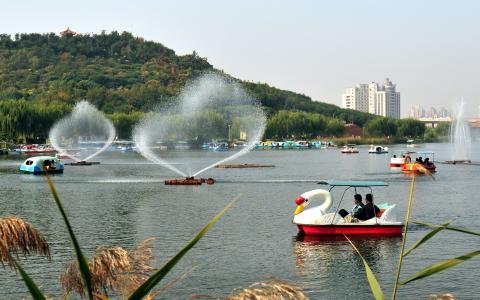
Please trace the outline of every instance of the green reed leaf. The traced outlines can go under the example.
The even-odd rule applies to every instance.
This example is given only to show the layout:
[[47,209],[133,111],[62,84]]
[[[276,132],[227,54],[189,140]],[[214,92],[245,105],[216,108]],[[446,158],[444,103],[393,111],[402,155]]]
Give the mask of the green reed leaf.
[[452,221],[450,221],[446,223],[441,225],[430,232],[423,237],[418,241],[409,249],[405,252],[404,252],[403,256],[407,256],[411,251],[417,248],[421,245],[426,242],[438,233],[447,227],[451,222]]
[[78,242],[68,219],[61,203],[59,195],[49,175],[47,173],[47,180],[55,201],[64,221],[67,228],[68,233],[74,249],[78,263],[80,272],[84,282],[88,295],[89,299],[93,300],[93,295],[91,283],[91,275],[87,261],[81,250],[80,246]]
[[359,251],[356,247],[346,235],[344,235],[353,248],[361,258],[364,264],[365,269],[368,281],[373,294],[375,299],[378,300],[384,300],[385,298],[382,290],[380,285],[371,269],[368,264]]
[[18,270],[30,293],[33,299],[38,300],[46,300],[46,298],[35,283],[23,269],[19,263],[14,259],[12,257],[12,260],[15,266]]
[[[463,228],[457,227],[448,226],[444,228],[447,230],[455,231],[468,234],[480,236],[480,232],[471,231],[471,230]],[[416,221],[412,221],[412,223],[420,225],[422,225],[434,228],[442,227],[442,225],[427,223]]]
[[139,300],[146,296],[170,271],[182,258],[208,231],[224,213],[230,209],[233,205],[240,197],[240,195],[238,195],[229,203],[211,220],[198,232],[196,236],[189,241],[182,249],[161,268],[141,285],[129,298],[131,300]]
[[411,277],[401,283],[402,286],[410,282],[423,278],[430,276],[443,271],[447,269],[455,266],[475,257],[475,256],[480,255],[480,251],[474,251],[462,256],[451,259],[445,260],[441,262],[432,265],[418,272]]

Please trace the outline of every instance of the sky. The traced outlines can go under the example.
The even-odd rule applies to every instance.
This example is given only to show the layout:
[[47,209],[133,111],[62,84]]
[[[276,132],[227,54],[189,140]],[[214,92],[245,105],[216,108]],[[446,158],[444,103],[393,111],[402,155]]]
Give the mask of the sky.
[[467,105],[469,116],[479,116],[480,104],[480,75],[480,1],[369,1],[352,0],[326,1],[258,1],[245,0],[241,1],[150,1],[144,0],[118,1],[12,1],[1,3],[0,32],[10,34],[30,32],[60,32],[68,26],[79,33],[99,33],[103,30],[129,31],[136,36],[162,43],[180,55],[195,52],[207,59],[213,66],[241,79],[256,82],[263,82],[276,87],[308,95],[314,100],[341,105],[341,96],[345,89],[359,83],[382,82],[388,77],[393,81],[401,95],[402,116],[406,116],[413,104],[451,108],[463,98]]

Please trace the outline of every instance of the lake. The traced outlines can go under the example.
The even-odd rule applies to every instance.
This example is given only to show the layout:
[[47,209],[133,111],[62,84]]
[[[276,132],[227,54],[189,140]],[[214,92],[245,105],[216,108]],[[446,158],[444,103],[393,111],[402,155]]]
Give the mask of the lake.
[[[379,180],[388,182],[390,186],[373,189],[376,203],[386,202],[398,204],[397,218],[404,219],[411,178],[388,169],[390,155],[372,155],[364,145],[358,155],[342,155],[339,150],[291,150],[253,151],[232,162],[274,164],[275,168],[241,169],[210,169],[199,177],[214,177],[218,181],[214,185],[190,186],[164,186],[163,179],[180,177],[168,170],[152,164],[136,153],[105,152],[95,158],[102,164],[90,166],[66,166],[65,173],[53,177],[80,244],[89,256],[98,245],[112,245],[130,248],[147,237],[154,237],[155,266],[160,266],[180,249],[188,240],[236,195],[241,194],[241,198],[234,206],[185,257],[168,277],[165,283],[195,266],[192,273],[160,296],[164,299],[185,299],[194,294],[206,294],[218,297],[226,296],[236,288],[275,278],[290,281],[301,286],[311,299],[372,299],[362,262],[346,241],[331,239],[302,239],[297,237],[297,228],[291,222],[295,208],[294,198],[306,191],[321,187],[315,183],[320,179]],[[72,248],[58,210],[43,176],[19,174],[17,170],[24,157],[10,156],[0,158],[0,196],[2,216],[15,215],[29,221],[45,235],[51,246],[52,261],[36,256],[21,260],[25,269],[47,294],[58,297],[62,294],[58,279],[63,270],[63,265],[72,259]],[[452,220],[454,225],[480,231],[478,178],[480,166],[437,164],[436,180],[420,176],[416,182],[412,219],[440,224]],[[461,299],[478,299],[480,292],[478,281],[480,262],[478,257],[448,271],[399,287],[399,299],[425,299],[431,293],[452,292]],[[444,230],[426,244],[415,250],[405,258],[401,279],[404,279],[430,264],[478,250],[479,237]],[[353,240],[368,262],[381,284],[387,297],[391,295],[401,238],[365,238]],[[17,299],[28,296],[28,291],[17,273],[6,267],[0,272],[0,299]],[[184,168],[181,162],[188,161],[191,169],[196,170],[227,154],[202,151],[165,152],[164,155]],[[448,144],[423,144],[416,150],[433,150],[437,162],[450,159]],[[407,247],[429,232],[426,227],[410,226]],[[480,161],[480,145],[474,144],[472,160]],[[351,209],[353,192],[346,195],[344,207]],[[341,198],[341,189],[334,189],[334,198]],[[390,149],[402,149],[401,144]],[[363,195],[369,191],[359,190]]]

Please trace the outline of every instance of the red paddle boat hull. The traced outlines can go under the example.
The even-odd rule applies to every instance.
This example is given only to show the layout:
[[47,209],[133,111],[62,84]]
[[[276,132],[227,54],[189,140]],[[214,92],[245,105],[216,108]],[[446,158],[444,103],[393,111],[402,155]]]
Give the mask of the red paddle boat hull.
[[346,235],[367,235],[390,236],[402,236],[403,224],[395,225],[305,225],[297,224],[298,227],[301,234],[316,236],[323,236]]
[[401,168],[405,165],[404,164],[396,163],[390,163],[389,167],[390,166],[392,168]]

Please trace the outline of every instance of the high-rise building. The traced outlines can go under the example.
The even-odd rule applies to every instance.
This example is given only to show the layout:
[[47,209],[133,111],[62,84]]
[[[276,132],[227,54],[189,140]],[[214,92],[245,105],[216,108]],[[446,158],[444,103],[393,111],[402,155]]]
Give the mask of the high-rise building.
[[364,112],[369,112],[369,105],[368,107],[369,100],[369,92],[367,84],[358,84],[352,88],[348,88],[344,94],[342,95],[342,99],[343,107]]
[[370,113],[387,117],[400,119],[400,93],[396,91],[396,86],[387,78],[383,85],[373,82],[366,84],[358,84],[352,88],[348,88],[342,96],[342,107]]

